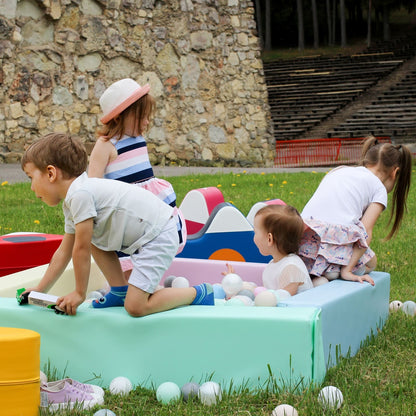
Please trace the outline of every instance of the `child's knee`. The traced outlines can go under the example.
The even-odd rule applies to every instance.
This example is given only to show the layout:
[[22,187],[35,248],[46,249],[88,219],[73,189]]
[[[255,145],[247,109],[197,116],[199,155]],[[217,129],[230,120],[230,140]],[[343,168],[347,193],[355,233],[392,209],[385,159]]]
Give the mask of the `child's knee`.
[[148,315],[149,313],[146,307],[147,306],[140,302],[130,302],[126,300],[124,306],[128,314],[133,317],[142,317]]

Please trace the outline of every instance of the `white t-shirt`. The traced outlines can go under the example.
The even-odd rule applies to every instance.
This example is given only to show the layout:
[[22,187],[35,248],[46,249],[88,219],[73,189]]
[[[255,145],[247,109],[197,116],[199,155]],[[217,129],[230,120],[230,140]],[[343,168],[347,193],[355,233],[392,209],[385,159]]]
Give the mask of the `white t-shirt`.
[[75,234],[75,225],[90,218],[94,218],[92,244],[105,251],[121,251],[127,254],[132,254],[145,244],[159,235],[173,213],[173,208],[148,191],[139,187],[119,181],[99,178],[90,178],[84,173],[74,180],[69,188],[63,204],[63,210],[65,218],[65,233]]
[[275,290],[282,289],[289,285],[291,283],[302,283],[298,288],[298,293],[313,288],[313,285],[306,267],[301,258],[295,254],[289,254],[279,261],[277,262],[270,261],[263,271],[262,278],[264,287]]
[[354,224],[361,219],[365,211],[370,204],[376,202],[387,208],[387,190],[379,178],[368,169],[362,166],[356,167],[348,167],[345,166],[335,169],[326,175],[323,179],[312,197],[305,206],[301,215],[303,219],[307,219],[311,218],[331,224],[336,224],[345,225]]

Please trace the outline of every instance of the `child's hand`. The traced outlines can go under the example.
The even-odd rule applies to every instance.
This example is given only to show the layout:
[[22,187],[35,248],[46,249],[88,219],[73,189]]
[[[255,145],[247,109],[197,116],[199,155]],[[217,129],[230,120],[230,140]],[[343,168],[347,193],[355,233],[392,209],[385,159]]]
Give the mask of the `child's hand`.
[[220,273],[225,276],[226,275],[231,273],[235,273],[233,266],[227,263],[226,262],[227,271],[225,272]]
[[77,292],[75,291],[63,297],[58,298],[56,305],[56,306],[64,312],[69,315],[75,315],[76,313],[77,307],[85,300],[85,296],[83,296]]
[[341,277],[345,280],[354,281],[362,283],[365,281],[369,283],[374,286],[375,285],[374,281],[368,274],[360,275],[356,275],[353,273],[349,271],[344,267],[345,268],[341,268]]

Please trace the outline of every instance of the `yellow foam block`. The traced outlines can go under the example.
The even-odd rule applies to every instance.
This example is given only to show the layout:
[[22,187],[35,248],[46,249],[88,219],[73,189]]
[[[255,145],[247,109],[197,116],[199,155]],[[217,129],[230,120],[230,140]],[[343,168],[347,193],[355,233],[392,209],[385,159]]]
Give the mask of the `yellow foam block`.
[[1,414],[9,416],[37,416],[39,411],[40,399],[40,334],[32,330],[16,328],[10,328],[0,327],[0,355],[1,359],[0,370],[0,398]]

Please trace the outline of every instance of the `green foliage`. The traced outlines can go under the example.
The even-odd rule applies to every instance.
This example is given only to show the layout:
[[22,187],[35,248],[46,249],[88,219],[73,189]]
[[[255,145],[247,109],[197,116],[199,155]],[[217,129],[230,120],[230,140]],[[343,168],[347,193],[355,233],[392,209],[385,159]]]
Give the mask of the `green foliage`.
[[[336,412],[325,412],[325,415],[351,416],[370,415],[414,415],[416,411],[416,318],[408,317],[399,311],[390,316],[384,328],[374,337],[368,340],[355,357],[342,358],[337,366],[329,370],[323,384],[337,386],[344,394],[344,405]],[[296,392],[280,388],[272,379],[267,388],[257,391],[248,391],[243,388],[234,393],[224,392],[222,401],[217,405],[210,407],[204,406],[196,400],[169,405],[162,405],[156,401],[155,390],[138,387],[126,397],[116,396],[106,392],[104,408],[110,409],[118,416],[150,415],[154,416],[177,415],[191,416],[232,415],[243,415],[270,416],[274,408],[281,403],[288,403],[296,407],[300,415],[321,416],[324,412],[316,400],[321,386],[310,386]],[[268,199],[279,198],[301,210],[318,185],[324,173],[302,172],[298,173],[198,175],[166,178],[173,184],[178,196],[178,205],[182,201],[187,192],[193,189],[209,186],[219,186],[226,201],[232,202],[245,216],[254,203]],[[389,241],[382,241],[387,234],[388,212],[384,213],[375,227],[372,246],[378,257],[378,269],[391,273],[391,300],[416,300],[416,287],[414,279],[416,272],[416,258],[413,251],[416,237],[416,219],[412,214],[416,209],[416,195],[412,186],[408,202],[408,211],[402,227],[396,237]],[[33,231],[49,233],[63,233],[63,217],[61,207],[49,208],[35,198],[28,184],[0,185],[0,233],[23,231]],[[88,411],[74,410],[58,412],[54,415],[93,415],[98,408]],[[52,377],[58,376],[50,363],[45,370]],[[50,415],[45,410],[41,415]]]

